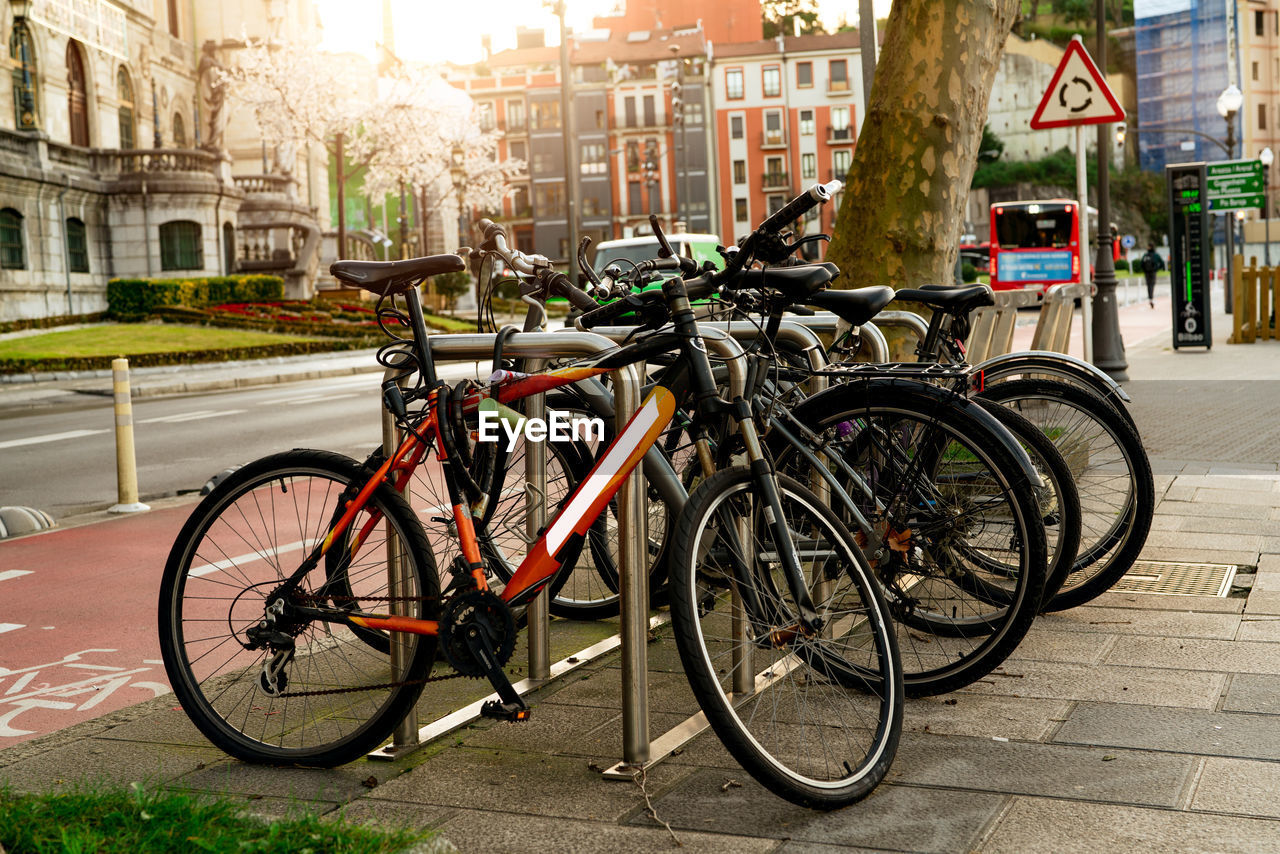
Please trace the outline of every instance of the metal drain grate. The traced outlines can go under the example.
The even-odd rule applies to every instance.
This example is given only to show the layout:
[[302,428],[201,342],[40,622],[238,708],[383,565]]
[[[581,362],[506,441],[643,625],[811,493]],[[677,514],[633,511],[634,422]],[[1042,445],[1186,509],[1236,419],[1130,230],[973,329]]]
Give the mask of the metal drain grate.
[[1137,561],[1129,571],[1110,589],[1115,592],[1149,593],[1169,595],[1194,595],[1224,597],[1228,596],[1237,567],[1233,565],[1184,563],[1150,561]]

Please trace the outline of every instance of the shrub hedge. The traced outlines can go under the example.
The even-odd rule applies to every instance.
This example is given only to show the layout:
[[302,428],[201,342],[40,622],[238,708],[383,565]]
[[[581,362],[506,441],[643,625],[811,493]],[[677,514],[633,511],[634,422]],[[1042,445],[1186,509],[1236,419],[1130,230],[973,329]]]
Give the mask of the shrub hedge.
[[[364,339],[346,340],[329,339],[320,341],[305,341],[248,347],[160,353],[133,354],[129,356],[130,367],[180,365],[201,362],[214,362],[301,355],[343,350],[364,349],[371,345]],[[110,369],[114,356],[50,359],[0,359],[0,375]]]
[[260,275],[240,275],[235,276],[182,279],[114,279],[109,281],[107,292],[109,317],[119,320],[138,320],[151,314],[158,308],[169,306],[182,306],[197,308],[234,302],[251,302],[283,298],[284,284],[280,277]]

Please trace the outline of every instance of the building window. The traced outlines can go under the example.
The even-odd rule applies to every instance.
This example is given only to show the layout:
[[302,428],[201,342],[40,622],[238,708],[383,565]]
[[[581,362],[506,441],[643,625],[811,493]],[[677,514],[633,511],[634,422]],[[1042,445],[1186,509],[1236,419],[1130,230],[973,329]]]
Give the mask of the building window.
[[236,266],[236,247],[235,228],[231,222],[225,222],[222,227],[224,275],[234,275]]
[[851,164],[852,153],[847,149],[838,149],[833,152],[833,178],[839,180],[843,181],[848,174]]
[[508,146],[509,157],[512,159],[527,162],[528,158],[527,144],[523,141],[511,141]]
[[766,197],[767,204],[768,216],[775,214],[785,206],[787,200],[785,195],[772,194]]
[[655,96],[651,94],[643,96],[643,118],[645,127],[653,127],[657,125],[656,112]]
[[25,256],[22,223],[23,216],[17,211],[11,208],[0,209],[0,268],[7,269],[25,269]]
[[812,87],[813,81],[812,62],[805,61],[797,63],[796,70],[797,79],[796,84],[798,88],[803,88]]
[[544,218],[553,218],[561,216],[565,213],[564,188],[564,183],[547,183],[536,185],[534,189],[535,209],[538,216]]
[[684,123],[688,126],[698,126],[703,124],[704,118],[704,104],[700,101],[686,102],[683,105]]
[[478,121],[479,127],[482,132],[488,132],[494,130],[496,125],[494,106],[491,102],[482,102],[477,105]]
[[159,229],[161,254],[161,270],[203,270],[203,262],[201,228],[198,223],[191,221],[175,221],[162,224]]
[[167,4],[168,24],[170,34],[175,38],[179,38],[180,34],[178,18],[178,4],[177,0],[168,0]]
[[747,183],[746,164],[744,160],[733,160],[733,179],[735,184],[743,184]]
[[726,88],[726,99],[742,99],[744,96],[744,90],[743,73],[742,69],[728,69],[725,76]]
[[119,148],[124,149],[131,149],[135,147],[134,101],[133,90],[130,77],[125,67],[121,66],[118,71],[117,80],[117,97],[119,104],[118,112],[119,132]]
[[781,72],[779,66],[765,66],[762,72],[762,79],[763,93],[765,97],[775,97],[781,95]]
[[799,131],[802,136],[813,135],[815,126],[814,117],[814,111],[810,109],[800,110],[799,117]]
[[38,128],[36,109],[36,87],[38,78],[33,45],[30,33],[24,24],[16,24],[9,40],[9,54],[12,66],[11,80],[14,104],[15,128],[22,130],[32,130]]
[[581,175],[602,175],[607,173],[606,146],[602,143],[582,143],[580,147],[579,166]]
[[1264,130],[1267,128],[1266,117],[1266,109],[1265,104],[1258,104],[1258,115],[1257,119],[1258,123],[1257,126],[1259,130]]
[[1251,64],[1252,80],[1257,82],[1259,79],[1259,62],[1253,61]]
[[1255,36],[1265,36],[1265,12],[1261,11],[1255,11]]
[[764,135],[763,140],[765,145],[780,145],[785,143],[785,138],[782,127],[782,115],[780,111],[774,110],[764,112]]
[[174,146],[177,148],[184,148],[188,145],[185,133],[185,126],[181,113],[174,113],[172,121],[172,133]]
[[626,145],[626,160],[628,172],[638,172],[640,168],[639,146],[637,141],[629,141]]
[[744,136],[744,118],[740,115],[735,115],[730,117],[730,135],[732,139],[742,139]]
[[847,91],[849,87],[847,73],[847,61],[843,59],[829,61],[829,80],[828,91]]
[[534,152],[532,162],[532,173],[535,177],[544,175],[555,170],[555,158],[553,154],[548,152]]
[[71,145],[86,147],[90,145],[87,102],[87,90],[83,58],[75,41],[68,41],[66,59],[68,90],[68,108]]
[[735,198],[735,221],[740,222],[745,222],[749,221],[748,201],[744,198]]
[[560,112],[560,104],[558,100],[534,102],[531,106],[531,125],[533,129],[559,129],[561,125]]
[[623,99],[624,113],[624,126],[630,128],[637,127],[637,118],[636,101],[634,96],[628,96]]
[[638,215],[643,213],[642,195],[642,184],[638,181],[629,182],[628,189],[628,213],[634,215]]
[[844,106],[831,107],[830,116],[831,124],[829,138],[833,141],[846,141],[852,138],[849,123],[849,108]]
[[75,218],[68,218],[65,223],[69,272],[84,273],[90,272],[86,225],[82,220]]
[[801,157],[802,178],[807,179],[815,179],[817,176],[816,159],[816,154],[810,153],[803,153]]
[[518,100],[510,100],[506,102],[506,130],[514,132],[524,131],[525,126],[524,105],[522,101]]

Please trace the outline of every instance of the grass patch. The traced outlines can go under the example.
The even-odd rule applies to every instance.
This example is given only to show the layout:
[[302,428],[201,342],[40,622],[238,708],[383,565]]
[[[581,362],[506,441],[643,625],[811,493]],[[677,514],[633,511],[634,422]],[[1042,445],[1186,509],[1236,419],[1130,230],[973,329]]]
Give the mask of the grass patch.
[[398,852],[430,837],[431,833],[415,830],[382,830],[307,815],[267,821],[242,813],[244,803],[202,796],[150,791],[135,783],[130,790],[82,790],[34,795],[17,794],[0,787],[0,846],[10,854],[57,852],[93,852],[97,854],[232,852],[239,854],[287,854],[339,852]]
[[476,327],[474,319],[468,319],[428,314],[424,314],[425,324],[430,328],[436,328],[448,333],[466,333],[475,332]]
[[235,349],[315,340],[304,336],[285,335],[233,329],[183,326],[164,324],[113,324],[108,325],[40,334],[0,341],[0,360],[76,359],[140,354]]

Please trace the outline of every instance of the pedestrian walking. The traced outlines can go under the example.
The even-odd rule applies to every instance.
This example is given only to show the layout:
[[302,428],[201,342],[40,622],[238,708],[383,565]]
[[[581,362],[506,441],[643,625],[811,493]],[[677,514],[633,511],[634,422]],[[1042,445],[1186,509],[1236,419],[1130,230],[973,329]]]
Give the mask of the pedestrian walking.
[[1143,256],[1140,263],[1145,279],[1150,307],[1154,308],[1154,292],[1157,272],[1166,268],[1162,257],[1156,252],[1154,243],[1149,243],[1147,251]]

